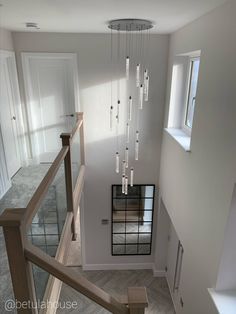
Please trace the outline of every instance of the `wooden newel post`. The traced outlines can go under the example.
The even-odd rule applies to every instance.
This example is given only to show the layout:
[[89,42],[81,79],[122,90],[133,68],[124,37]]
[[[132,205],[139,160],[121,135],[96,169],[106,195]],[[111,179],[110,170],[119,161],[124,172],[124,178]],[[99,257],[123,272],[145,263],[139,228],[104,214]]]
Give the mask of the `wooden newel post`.
[[76,240],[76,229],[75,222],[76,220],[74,207],[73,192],[72,164],[71,159],[71,134],[67,133],[64,133],[60,136],[62,140],[62,147],[67,146],[70,148],[69,149],[64,160],[65,172],[66,189],[67,199],[67,211],[72,212],[73,214],[72,228],[73,240]]
[[145,312],[145,308],[148,307],[148,301],[146,289],[145,287],[129,287],[128,290],[128,303],[129,313],[132,314],[144,314]]
[[[3,228],[7,253],[13,288],[15,298],[16,302],[14,307],[18,314],[34,314],[38,313],[35,292],[31,263],[26,260],[24,253],[24,245],[26,241],[26,232],[25,232],[23,220],[25,209],[6,209],[0,217],[0,224]],[[5,306],[8,304],[6,302]]]

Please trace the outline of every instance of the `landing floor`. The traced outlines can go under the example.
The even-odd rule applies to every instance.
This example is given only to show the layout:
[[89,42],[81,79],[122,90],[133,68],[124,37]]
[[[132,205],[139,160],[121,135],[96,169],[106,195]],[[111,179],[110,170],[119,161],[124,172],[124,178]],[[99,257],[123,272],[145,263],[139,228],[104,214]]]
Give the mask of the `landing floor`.
[[[80,274],[81,274],[101,288],[115,297],[119,297],[126,294],[128,287],[139,286],[146,286],[148,295],[149,305],[148,309],[146,309],[145,314],[175,314],[166,279],[162,278],[153,277],[153,272],[150,270],[139,270],[105,271],[82,271],[81,267],[78,267],[74,269]],[[61,314],[66,313],[75,314],[79,313],[84,314],[105,314],[110,313],[71,288],[64,284],[63,283],[60,299],[62,305],[64,301],[76,301],[78,306],[76,310],[70,310],[66,311],[58,308],[57,314]]]
[[[50,165],[48,163],[43,165],[37,165],[21,168],[16,175],[12,178],[12,186],[0,201],[0,214],[7,208],[22,208],[26,207],[33,194],[45,175]],[[5,313],[4,304],[8,299],[13,299],[13,292],[9,268],[2,227],[0,227],[0,314]],[[16,311],[10,311],[7,313],[16,313]]]

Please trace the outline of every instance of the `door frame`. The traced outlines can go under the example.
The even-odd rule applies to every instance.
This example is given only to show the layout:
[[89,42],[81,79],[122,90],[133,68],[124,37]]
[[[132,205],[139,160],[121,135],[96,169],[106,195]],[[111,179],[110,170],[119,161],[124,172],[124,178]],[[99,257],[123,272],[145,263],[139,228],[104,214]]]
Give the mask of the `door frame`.
[[[11,110],[17,118],[16,121],[16,140],[18,148],[19,153],[20,165],[22,166],[26,165],[27,155],[27,149],[25,136],[26,134],[24,124],[22,106],[19,88],[17,68],[16,64],[15,53],[14,51],[4,50],[0,49],[0,62],[6,61],[8,71],[10,79],[10,85],[12,93],[13,99],[13,107]],[[11,181],[6,171],[7,167],[6,162],[4,150],[3,137],[1,130],[1,125],[0,128],[0,142],[1,150],[0,155],[1,160],[0,164],[1,172],[4,178],[1,180],[5,191],[0,197],[2,197],[11,185]]]
[[11,181],[8,175],[4,150],[3,141],[2,137],[1,128],[0,129],[0,200],[4,195],[7,192],[11,186]]
[[[28,120],[29,132],[29,136],[31,148],[31,157],[33,161],[38,161],[36,145],[32,140],[31,131],[34,127],[32,121],[33,114],[32,109],[30,104],[33,97],[33,91],[31,83],[30,65],[30,61],[33,59],[42,58],[47,60],[54,59],[70,60],[72,67],[74,94],[75,111],[80,112],[79,89],[78,69],[77,60],[77,53],[57,53],[35,52],[22,52],[21,55],[23,75],[24,86],[26,103],[27,116]],[[57,135],[60,136],[60,134]]]

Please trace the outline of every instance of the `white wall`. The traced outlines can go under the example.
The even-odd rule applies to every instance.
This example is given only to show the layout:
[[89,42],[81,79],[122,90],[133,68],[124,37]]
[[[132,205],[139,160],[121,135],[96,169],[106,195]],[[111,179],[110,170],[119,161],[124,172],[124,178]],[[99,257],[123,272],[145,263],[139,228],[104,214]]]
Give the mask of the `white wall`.
[[[0,126],[0,175],[0,199],[6,192],[10,187],[11,185],[10,179],[8,177],[5,159],[5,156],[3,148],[3,143],[1,131],[1,124]],[[14,50],[13,45],[12,35],[10,31],[0,28],[0,50],[8,50],[12,51]]]
[[166,207],[184,248],[184,255],[182,272],[181,289],[184,305],[182,313],[189,314],[211,314],[216,312],[206,288],[215,286],[222,248],[224,232],[231,202],[233,189],[236,178],[236,143],[235,139],[236,129],[236,82],[235,78],[236,70],[235,56],[236,52],[236,1],[230,1],[209,14],[197,20],[173,34],[170,41],[169,68],[166,108],[166,125],[167,123],[172,67],[175,55],[187,52],[201,50],[201,61],[195,113],[192,134],[191,153],[186,153],[175,140],[165,133],[163,135],[160,182],[161,194]]
[[235,184],[231,206],[230,211],[225,232],[224,242],[221,259],[218,276],[216,286],[216,290],[236,290],[236,240],[235,242],[236,236],[236,186]]
[[1,28],[0,29],[0,49],[13,51],[14,50],[12,37],[12,33],[8,30]]
[[159,199],[159,204],[157,224],[156,244],[155,249],[154,271],[154,275],[165,275],[165,273],[167,265],[168,243],[168,239],[170,231],[170,227],[171,223],[170,218],[163,203],[162,199]]
[[[110,35],[100,34],[82,34],[14,33],[13,37],[16,51],[22,98],[24,104],[24,93],[20,52],[74,52],[78,54],[78,65],[81,102],[85,117],[86,169],[84,220],[85,220],[85,232],[84,237],[85,241],[86,261],[88,265],[94,264],[101,268],[103,264],[138,263],[150,263],[154,260],[153,256],[111,257],[111,226],[101,225],[101,218],[111,218],[111,184],[120,183],[120,177],[114,173],[114,158],[115,144],[114,133],[109,132],[109,111],[110,71],[109,67],[110,57]],[[168,43],[169,37],[165,35],[151,35],[150,62],[151,81],[150,86],[150,100],[143,112],[141,138],[141,156],[136,173],[135,183],[158,183],[164,105],[168,52]]]

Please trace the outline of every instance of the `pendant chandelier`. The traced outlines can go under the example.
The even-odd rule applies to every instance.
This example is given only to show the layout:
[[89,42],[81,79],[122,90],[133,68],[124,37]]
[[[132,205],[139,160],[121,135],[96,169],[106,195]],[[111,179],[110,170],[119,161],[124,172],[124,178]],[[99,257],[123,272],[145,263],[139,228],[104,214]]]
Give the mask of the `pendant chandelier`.
[[[133,186],[134,182],[135,169],[136,163],[139,159],[140,139],[140,117],[142,110],[149,98],[149,92],[150,70],[147,63],[149,58],[150,30],[153,26],[151,21],[139,19],[120,19],[111,21],[107,24],[111,31],[111,92],[110,115],[110,129],[115,129],[116,135],[115,168],[116,173],[121,175],[122,193],[128,195],[128,185]],[[121,80],[125,76],[125,99],[121,94]],[[125,135],[123,143],[120,143],[122,135],[121,128],[125,128]],[[121,121],[121,117],[124,117],[124,121]],[[123,109],[123,114],[120,113]]]

